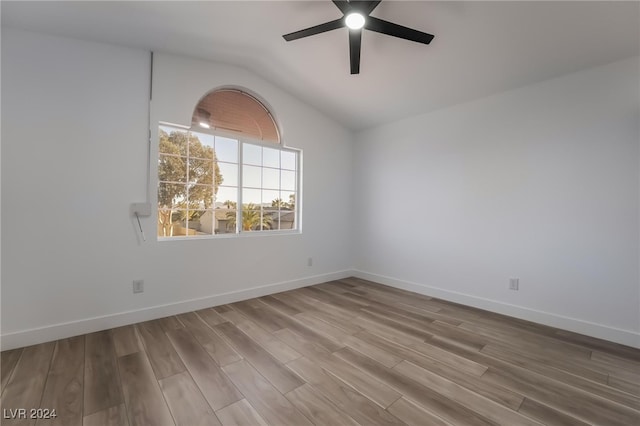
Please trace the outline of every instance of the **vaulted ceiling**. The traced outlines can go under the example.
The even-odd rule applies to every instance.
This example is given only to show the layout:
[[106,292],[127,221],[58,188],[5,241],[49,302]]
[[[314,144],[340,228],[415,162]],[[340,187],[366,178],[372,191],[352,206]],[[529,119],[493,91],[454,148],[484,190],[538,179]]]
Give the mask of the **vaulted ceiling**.
[[363,35],[360,75],[349,75],[348,29],[341,29],[288,43],[282,39],[283,34],[339,18],[341,13],[329,0],[308,1],[116,2],[6,2],[1,3],[2,25],[17,28],[190,56],[239,65],[253,71],[353,130],[361,129],[404,117],[434,110],[540,81],[567,73],[637,55],[640,51],[640,2],[544,1],[383,1],[371,15],[433,34],[436,38],[427,46],[367,31]]

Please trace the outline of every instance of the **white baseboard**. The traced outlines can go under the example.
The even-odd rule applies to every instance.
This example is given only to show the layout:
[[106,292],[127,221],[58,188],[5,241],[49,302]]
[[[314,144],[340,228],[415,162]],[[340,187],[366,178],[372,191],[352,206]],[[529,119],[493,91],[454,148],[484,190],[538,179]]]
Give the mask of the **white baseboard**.
[[443,289],[358,270],[353,270],[353,276],[393,287],[466,305],[553,327],[578,333],[637,348],[640,348],[640,333],[629,330],[620,329],[586,321],[505,303],[498,301]]
[[0,349],[5,350],[28,346],[98,331],[178,314],[267,295],[330,281],[349,277],[353,275],[353,271],[349,270],[306,277],[299,279],[249,288],[241,290],[219,294],[131,311],[90,318],[4,334],[0,338]]
[[47,326],[4,334],[0,338],[0,350],[13,349],[98,331],[183,313],[210,307],[244,300],[353,276],[390,286],[514,317],[634,347],[640,348],[640,333],[616,328],[581,320],[452,291],[358,270],[346,270],[336,272],[306,277],[299,279],[266,285],[158,306]]

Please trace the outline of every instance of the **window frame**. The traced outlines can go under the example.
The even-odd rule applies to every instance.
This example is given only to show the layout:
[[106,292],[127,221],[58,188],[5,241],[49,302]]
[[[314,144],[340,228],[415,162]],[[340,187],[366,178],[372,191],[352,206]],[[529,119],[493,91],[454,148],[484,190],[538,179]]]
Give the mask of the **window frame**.
[[[195,235],[161,236],[156,233],[157,241],[211,240],[233,238],[247,238],[284,235],[302,235],[302,161],[303,153],[302,149],[286,146],[282,141],[279,143],[267,142],[247,137],[239,133],[212,128],[208,129],[203,127],[178,125],[174,123],[159,121],[157,127],[157,144],[159,144],[161,127],[169,127],[181,131],[204,134],[237,140],[238,159],[237,168],[237,202],[236,219],[236,232],[222,233],[216,234],[214,228],[212,234]],[[281,151],[292,152],[296,154],[296,174],[295,179],[296,189],[294,190],[296,206],[294,210],[294,229],[261,230],[249,231],[242,231],[243,168],[244,164],[243,153],[244,144],[274,149]],[[156,220],[157,225],[159,210],[157,200],[155,204]],[[156,183],[160,183],[157,168],[156,170]],[[161,153],[158,149],[155,162],[160,158]],[[215,221],[215,203],[213,213]],[[156,198],[158,190],[156,186]]]

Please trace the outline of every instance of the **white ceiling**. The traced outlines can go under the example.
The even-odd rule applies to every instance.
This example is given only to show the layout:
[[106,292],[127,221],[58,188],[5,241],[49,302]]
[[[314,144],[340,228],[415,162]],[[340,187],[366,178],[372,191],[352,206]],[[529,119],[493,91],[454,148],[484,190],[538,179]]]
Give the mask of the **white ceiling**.
[[342,29],[287,43],[281,35],[341,17],[341,12],[328,0],[319,1],[135,2],[1,2],[2,25],[158,51],[176,53],[240,65],[257,73],[353,130],[357,130],[403,117],[430,111],[536,82],[559,75],[637,55],[640,51],[640,2],[542,1],[485,2],[481,1],[383,1],[371,15],[434,34],[436,39],[428,46],[402,40],[367,31],[363,34],[361,74],[352,76],[349,72],[347,29]]

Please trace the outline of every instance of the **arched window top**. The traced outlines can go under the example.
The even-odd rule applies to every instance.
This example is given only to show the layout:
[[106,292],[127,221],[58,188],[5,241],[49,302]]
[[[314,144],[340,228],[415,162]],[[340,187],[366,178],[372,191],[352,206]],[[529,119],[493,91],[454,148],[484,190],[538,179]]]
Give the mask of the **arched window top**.
[[209,93],[200,100],[193,113],[192,124],[196,126],[234,132],[259,140],[279,144],[280,140],[279,131],[272,115],[265,105],[253,96],[238,89],[218,89]]

